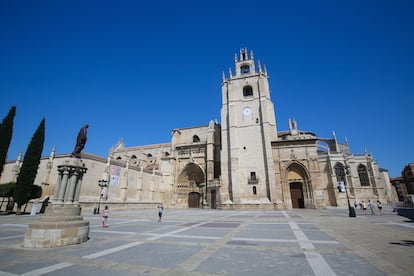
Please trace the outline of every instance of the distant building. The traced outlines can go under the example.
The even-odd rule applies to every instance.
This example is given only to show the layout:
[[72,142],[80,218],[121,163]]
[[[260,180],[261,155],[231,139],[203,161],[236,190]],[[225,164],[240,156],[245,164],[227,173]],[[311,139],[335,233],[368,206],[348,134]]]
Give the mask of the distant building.
[[413,205],[414,199],[414,163],[410,163],[403,168],[401,175],[401,177],[392,178],[391,181],[392,185],[394,186],[398,196],[398,200],[403,203],[407,205]]
[[[81,154],[88,170],[84,177],[80,200],[85,206],[92,204],[97,201],[101,191],[97,184],[100,179],[108,180],[109,186],[102,191],[102,199],[105,204],[144,207],[161,201],[166,206],[179,208],[268,209],[323,208],[330,206],[348,206],[345,189],[347,189],[351,203],[355,200],[381,200],[387,203],[394,200],[387,171],[380,168],[370,153],[354,154],[350,152],[348,142],[342,144],[337,141],[335,134],[330,138],[322,138],[310,131],[299,130],[297,121],[293,118],[289,120],[287,130],[279,131],[276,122],[276,115],[271,97],[267,71],[265,67],[255,63],[253,53],[248,53],[246,49],[242,49],[235,57],[235,72],[229,71],[228,77],[223,74],[222,89],[221,123],[213,120],[206,125],[187,128],[173,128],[170,143],[128,147],[121,141],[112,149],[108,157],[101,157],[88,154]],[[44,197],[54,194],[57,175],[57,166],[63,164],[70,158],[70,154],[55,155],[54,149],[50,156],[42,158],[35,184],[43,186]],[[0,180],[0,184],[15,180],[21,164],[20,156],[17,160],[7,162]]]

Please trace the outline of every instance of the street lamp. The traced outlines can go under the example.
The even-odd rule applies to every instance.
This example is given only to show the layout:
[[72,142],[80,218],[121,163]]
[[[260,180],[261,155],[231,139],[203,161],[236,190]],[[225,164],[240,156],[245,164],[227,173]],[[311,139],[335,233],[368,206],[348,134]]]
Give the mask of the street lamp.
[[349,167],[348,165],[345,165],[345,170],[344,181],[345,191],[347,199],[349,212],[349,217],[356,217],[356,214],[355,209],[350,203],[348,194],[347,189],[347,185],[346,176],[350,174]]
[[99,214],[100,212],[100,205],[101,199],[103,196],[103,189],[109,185],[107,185],[108,181],[106,180],[99,180],[98,183],[98,185],[101,189],[98,202],[98,205],[97,212],[95,213]]

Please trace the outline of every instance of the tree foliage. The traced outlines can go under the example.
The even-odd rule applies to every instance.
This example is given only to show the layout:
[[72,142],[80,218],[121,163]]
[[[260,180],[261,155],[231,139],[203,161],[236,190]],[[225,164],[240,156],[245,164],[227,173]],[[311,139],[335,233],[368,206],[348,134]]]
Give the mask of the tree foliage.
[[32,191],[33,193],[33,185],[38,169],[40,162],[41,156],[43,149],[45,130],[45,119],[43,118],[32,138],[25,153],[22,165],[17,179],[15,192],[14,195],[14,199],[17,204],[17,209],[16,214],[20,214],[21,207],[33,198]]
[[15,182],[8,182],[10,183],[1,184],[0,187],[0,197],[11,197],[13,196],[16,184]]
[[16,106],[12,106],[9,111],[7,115],[3,120],[0,126],[0,176],[1,176],[3,169],[3,167],[6,161],[8,151],[12,137],[13,129],[14,118],[16,113]]

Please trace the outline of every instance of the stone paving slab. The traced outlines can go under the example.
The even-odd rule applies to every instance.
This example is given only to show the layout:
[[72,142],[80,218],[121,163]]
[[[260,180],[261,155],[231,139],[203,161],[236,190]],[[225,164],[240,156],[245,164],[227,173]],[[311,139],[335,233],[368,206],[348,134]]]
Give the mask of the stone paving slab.
[[[158,222],[156,210],[120,211],[113,210],[108,221],[110,227],[102,229],[99,215],[83,214],[85,220],[90,222],[89,241],[80,244],[63,247],[36,249],[22,248],[23,235],[28,224],[34,222],[40,216],[0,216],[0,275],[100,275],[193,275],[197,276],[216,275],[414,275],[413,263],[405,264],[400,260],[412,261],[413,244],[409,241],[414,240],[412,224],[393,213],[389,212],[382,216],[359,216],[355,218],[348,218],[346,209],[278,211],[229,211],[189,209],[187,210],[165,210],[162,222]],[[365,233],[374,229],[380,232],[380,237],[370,234],[355,235],[357,228]],[[388,246],[393,253],[404,257],[394,258],[386,252]]]

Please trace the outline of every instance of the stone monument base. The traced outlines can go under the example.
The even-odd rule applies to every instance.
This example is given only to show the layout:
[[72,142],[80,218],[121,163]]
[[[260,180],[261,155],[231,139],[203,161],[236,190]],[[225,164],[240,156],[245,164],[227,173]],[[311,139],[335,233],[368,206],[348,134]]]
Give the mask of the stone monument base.
[[23,245],[23,247],[32,248],[46,248],[64,246],[82,243],[88,240],[89,228],[89,221],[85,221],[80,215],[81,211],[81,207],[74,205],[51,205],[46,210],[45,214],[36,222],[30,224],[26,230]]

